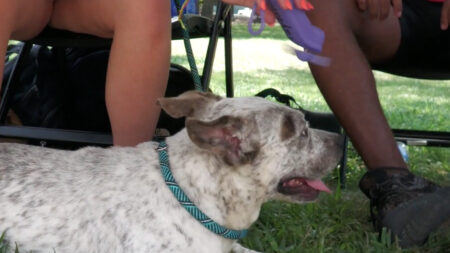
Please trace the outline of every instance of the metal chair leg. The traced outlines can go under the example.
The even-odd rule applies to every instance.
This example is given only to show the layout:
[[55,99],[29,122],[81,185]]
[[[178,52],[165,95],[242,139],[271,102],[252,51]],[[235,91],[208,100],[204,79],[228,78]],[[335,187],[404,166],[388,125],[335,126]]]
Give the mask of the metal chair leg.
[[218,39],[222,30],[222,25],[226,16],[230,14],[231,5],[224,4],[221,1],[218,5],[216,15],[214,19],[209,42],[205,60],[202,76],[202,83],[204,90],[209,90],[210,81],[212,73],[212,68],[215,56],[217,45]]
[[226,83],[226,96],[229,97],[233,97],[234,95],[233,74],[233,68],[232,47],[232,32],[231,27],[232,29],[231,18],[231,12],[230,12],[226,15],[225,19],[224,28],[224,37],[225,57],[225,61]]

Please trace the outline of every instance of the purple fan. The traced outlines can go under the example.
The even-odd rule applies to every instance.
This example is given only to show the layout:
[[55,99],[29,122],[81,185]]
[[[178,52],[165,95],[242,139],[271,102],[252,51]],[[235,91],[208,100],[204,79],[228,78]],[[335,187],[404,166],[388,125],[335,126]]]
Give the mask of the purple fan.
[[[304,61],[306,61],[323,66],[329,65],[329,59],[318,55],[322,50],[325,37],[324,32],[319,28],[312,25],[304,11],[296,8],[289,10],[281,8],[277,0],[266,0],[267,6],[275,15],[279,23],[280,23],[288,38],[296,44],[304,48],[306,51],[295,50],[298,58]],[[254,16],[256,9],[256,4],[253,9],[252,16],[249,21],[249,32],[254,35],[259,35],[264,28],[263,23],[260,29],[256,32],[252,30],[252,24],[254,20]],[[263,20],[264,11],[260,11]]]

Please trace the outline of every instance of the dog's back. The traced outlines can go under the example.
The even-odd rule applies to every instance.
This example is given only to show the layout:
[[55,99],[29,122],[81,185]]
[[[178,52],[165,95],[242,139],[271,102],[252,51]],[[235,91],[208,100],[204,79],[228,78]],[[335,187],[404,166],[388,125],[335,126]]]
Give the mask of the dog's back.
[[[204,228],[185,211],[166,186],[162,177],[155,148],[156,143],[142,143],[137,148],[126,148],[114,147],[106,149],[89,147],[75,151],[66,151],[29,146],[20,144],[0,143],[0,233],[5,232],[13,253],[14,245],[18,245],[20,252],[68,252],[106,252],[110,253],[149,252],[211,252],[210,249],[220,248],[220,241],[210,232],[191,235]],[[209,242],[207,248],[204,244],[205,240]]]
[[[109,242],[127,243],[126,238],[133,235],[128,234],[129,219],[139,219],[138,223],[145,222],[141,214],[136,213],[150,205],[155,205],[152,200],[152,193],[143,191],[159,184],[154,181],[161,178],[152,175],[158,173],[153,152],[141,153],[141,149],[115,148],[109,149],[87,148],[72,152],[14,144],[0,144],[0,231],[6,231],[6,238],[11,238],[10,242],[26,248],[22,250],[39,249],[49,252],[55,246],[58,252],[89,252],[99,247],[108,251],[108,247],[115,247]],[[134,213],[126,214],[131,209]],[[139,203],[140,208],[133,207]],[[57,248],[63,245],[67,248]],[[121,225],[125,226],[121,232]]]

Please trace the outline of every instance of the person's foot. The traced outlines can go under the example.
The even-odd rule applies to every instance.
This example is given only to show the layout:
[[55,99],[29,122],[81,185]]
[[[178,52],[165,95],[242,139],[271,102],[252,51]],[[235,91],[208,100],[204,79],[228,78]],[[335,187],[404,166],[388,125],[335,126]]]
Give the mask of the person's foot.
[[[370,199],[371,213],[375,228],[380,232],[384,226],[390,231],[393,239],[397,237],[399,245],[403,248],[407,248],[422,245],[427,239],[429,234],[435,230],[450,217],[450,187],[441,187],[425,179],[415,176],[405,169],[389,168],[380,168],[366,173],[360,181],[359,186],[365,195]],[[372,210],[376,208],[376,213]]]

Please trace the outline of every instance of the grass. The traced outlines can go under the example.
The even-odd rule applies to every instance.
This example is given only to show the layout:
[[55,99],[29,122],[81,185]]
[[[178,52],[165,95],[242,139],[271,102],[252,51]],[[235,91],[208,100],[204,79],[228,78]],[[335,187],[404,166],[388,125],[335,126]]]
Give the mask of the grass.
[[[357,186],[359,180],[365,172],[364,163],[351,146],[348,158],[347,188],[342,191],[338,190],[332,195],[323,195],[318,202],[306,205],[298,205],[276,202],[271,202],[264,205],[259,219],[251,229],[248,237],[242,240],[243,245],[258,251],[283,253],[314,252],[450,252],[450,224],[444,224],[436,233],[432,234],[427,244],[422,247],[402,251],[395,243],[391,243],[386,234],[380,241],[377,233],[373,230],[369,217],[368,201],[359,190]],[[245,25],[234,25],[233,30],[233,47],[235,96],[251,96],[266,88],[272,87],[292,96],[305,108],[316,111],[330,111],[321,95],[306,65],[287,53],[282,49],[287,40],[279,26],[266,29],[261,36],[255,38],[249,35]],[[393,128],[416,129],[442,131],[450,131],[450,81],[428,81],[399,77],[379,72],[375,72],[380,99],[389,122]],[[411,171],[443,185],[450,185],[450,150],[442,148],[420,147],[408,147]],[[225,82],[224,61],[222,53],[223,43],[219,42],[210,88],[217,94],[225,95]],[[201,73],[207,39],[193,40],[194,53]],[[173,44],[173,54],[172,61],[187,66],[183,45],[176,40]],[[338,177],[336,172],[324,180],[337,190]]]
[[[358,181],[365,171],[364,164],[351,146],[348,157],[347,188],[341,191],[337,185],[338,175],[336,171],[325,179],[326,183],[336,190],[333,195],[322,195],[317,203],[298,205],[271,201],[263,206],[259,219],[252,227],[248,236],[242,240],[242,244],[252,249],[269,253],[328,252],[406,252],[417,253],[422,252],[431,253],[450,252],[450,224],[444,224],[437,232],[432,234],[427,244],[422,247],[402,251],[396,244],[389,241],[386,234],[379,240],[378,233],[374,232],[369,220],[368,201],[357,187]],[[305,108],[316,111],[329,111],[306,65],[284,51],[281,46],[287,41],[280,27],[267,28],[260,37],[253,38],[248,33],[245,25],[233,26],[234,76],[235,96],[252,96],[263,89],[272,87],[292,96]],[[427,81],[404,78],[377,72],[375,74],[382,103],[391,126],[398,128],[436,130],[450,131],[450,81]],[[410,168],[417,174],[444,185],[450,185],[450,150],[441,148],[409,147]],[[223,42],[219,42],[210,88],[217,94],[225,95],[224,61],[222,52]],[[201,72],[207,43],[207,39],[195,39],[193,43],[194,52]],[[182,41],[174,41],[173,46],[172,61],[187,66]],[[4,247],[0,242],[0,253],[4,252]]]

